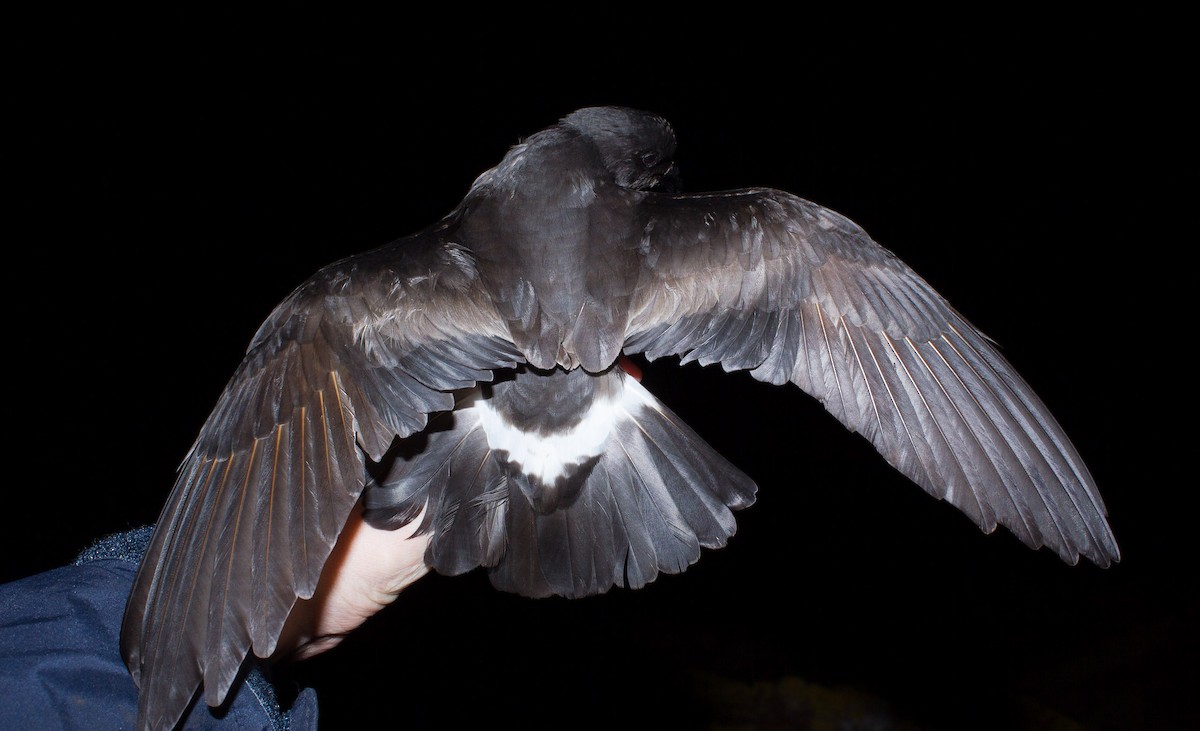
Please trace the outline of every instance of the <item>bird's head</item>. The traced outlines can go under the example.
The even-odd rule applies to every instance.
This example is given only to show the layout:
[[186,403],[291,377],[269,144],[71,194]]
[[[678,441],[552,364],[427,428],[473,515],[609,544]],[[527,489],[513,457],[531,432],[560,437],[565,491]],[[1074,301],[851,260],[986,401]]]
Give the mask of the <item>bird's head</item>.
[[621,187],[637,190],[647,190],[661,188],[673,191],[678,189],[678,173],[672,159],[676,145],[675,134],[665,119],[651,113],[622,107],[588,107],[572,112],[561,121],[564,125],[576,131],[595,145],[606,167]]

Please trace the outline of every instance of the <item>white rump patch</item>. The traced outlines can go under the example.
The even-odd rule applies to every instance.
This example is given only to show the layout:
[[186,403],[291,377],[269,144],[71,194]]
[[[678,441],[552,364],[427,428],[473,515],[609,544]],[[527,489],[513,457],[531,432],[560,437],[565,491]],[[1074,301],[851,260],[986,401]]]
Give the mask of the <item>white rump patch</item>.
[[620,419],[635,418],[645,402],[637,392],[641,388],[633,378],[624,378],[623,394],[611,400],[597,398],[579,422],[571,429],[547,435],[525,431],[508,422],[485,400],[476,401],[475,406],[490,448],[507,452],[509,460],[520,465],[525,473],[550,486],[559,478],[567,474],[569,468],[603,453],[608,439]]

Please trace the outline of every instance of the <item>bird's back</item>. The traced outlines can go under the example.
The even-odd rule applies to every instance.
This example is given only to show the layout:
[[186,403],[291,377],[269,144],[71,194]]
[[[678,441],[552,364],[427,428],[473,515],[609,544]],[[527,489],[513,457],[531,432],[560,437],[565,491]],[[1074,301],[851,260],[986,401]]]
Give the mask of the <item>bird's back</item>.
[[[638,196],[613,184],[593,148],[568,133],[553,129],[555,140],[534,140],[513,149],[497,167],[484,176],[464,204],[455,236],[475,255],[481,279],[511,331],[513,341],[535,368],[578,367],[597,372],[611,366],[619,354],[629,317],[629,302],[639,274],[638,236],[629,213]],[[554,176],[539,174],[549,166],[561,173]]]

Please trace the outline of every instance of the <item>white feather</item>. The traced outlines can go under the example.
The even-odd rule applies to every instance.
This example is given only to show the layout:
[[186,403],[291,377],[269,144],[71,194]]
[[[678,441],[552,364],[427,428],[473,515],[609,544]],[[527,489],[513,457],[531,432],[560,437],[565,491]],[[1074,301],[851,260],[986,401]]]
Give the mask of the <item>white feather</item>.
[[507,451],[510,461],[520,465],[524,472],[548,485],[567,473],[567,468],[602,454],[618,420],[636,417],[644,402],[630,385],[637,383],[628,377],[622,394],[612,399],[596,398],[576,426],[550,435],[523,430],[505,420],[486,400],[480,400],[474,405],[491,449]]

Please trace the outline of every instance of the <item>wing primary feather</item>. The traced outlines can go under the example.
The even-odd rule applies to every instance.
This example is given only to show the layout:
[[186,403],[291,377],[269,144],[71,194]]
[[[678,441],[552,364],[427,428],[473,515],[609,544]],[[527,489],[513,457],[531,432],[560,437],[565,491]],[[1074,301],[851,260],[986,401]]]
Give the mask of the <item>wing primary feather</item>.
[[259,656],[269,656],[274,652],[278,638],[273,618],[288,615],[296,598],[289,589],[295,582],[289,560],[272,562],[272,555],[278,550],[286,557],[288,553],[290,533],[287,529],[290,506],[287,501],[278,499],[279,485],[288,483],[291,473],[291,431],[288,423],[281,423],[276,428],[271,445],[271,468],[266,480],[269,485],[265,498],[260,497],[255,527],[251,534],[256,543],[251,574],[253,582],[250,621],[251,645]]
[[[971,440],[979,449],[996,474],[995,481],[980,481],[977,487],[972,483],[976,496],[994,510],[1000,507],[994,500],[988,500],[985,492],[991,483],[1003,488],[1001,495],[1007,498],[1006,504],[1012,506],[1012,512],[1004,511],[999,516],[1010,529],[1028,543],[1040,545],[1042,534],[1036,522],[1031,522],[1031,517],[1018,495],[1018,489],[1014,482],[1019,477],[1005,466],[1020,463],[1020,459],[1000,429],[979,402],[971,385],[962,382],[954,368],[949,368],[951,377],[959,378],[959,385],[968,398],[957,399],[916,345],[906,338],[907,351],[930,378],[935,391],[931,396],[939,396],[938,401],[950,409],[950,413],[962,426],[960,433]],[[976,408],[972,418],[962,411],[972,405]],[[932,343],[926,343],[926,347],[933,347]]]
[[[1060,522],[1046,498],[1043,485],[1031,470],[1036,469],[1035,461],[1045,461],[1039,451],[1028,449],[1028,437],[1005,427],[1003,413],[999,412],[994,399],[980,399],[980,391],[995,395],[988,380],[975,372],[976,382],[969,385],[964,379],[965,374],[950,363],[934,341],[926,345],[938,358],[933,362],[914,348],[915,355],[928,370],[931,376],[944,392],[948,388],[931,363],[940,362],[946,366],[948,377],[955,379],[974,405],[975,419],[966,423],[974,425],[972,433],[976,434],[985,429],[994,433],[988,443],[994,444],[997,451],[1006,448],[1007,454],[998,455],[999,463],[1020,465],[1020,472],[1007,472],[1004,484],[1011,501],[1028,535],[1027,541],[1038,547],[1048,539],[1037,516],[1044,515],[1049,517],[1060,539],[1054,545],[1066,545],[1068,541]],[[1038,497],[1045,512],[1033,512],[1017,495],[1027,495],[1031,492]],[[960,408],[947,391],[947,399]],[[1018,482],[1024,482],[1027,489],[1022,490]]]
[[[1051,431],[1060,429],[1051,417],[1041,418],[1046,409],[1038,403],[1030,404],[1022,395],[1029,390],[1019,379],[1015,384],[1005,377],[1006,364],[996,356],[997,363],[984,359],[982,364],[975,364],[947,339],[946,343],[972,373],[994,397],[993,401],[1016,422],[1016,428],[1002,431],[1027,444],[1022,450],[1028,458],[1022,464],[1061,540],[1053,546],[1065,560],[1073,563],[1081,552],[1102,566],[1116,552],[1115,543],[1106,524],[1100,532],[1087,520],[1071,485],[1076,483],[1091,500],[1094,514],[1103,516],[1103,506],[1091,498],[1095,492],[1085,471],[1077,467],[1078,457],[1067,441],[1057,439]],[[1069,520],[1086,535],[1085,545],[1079,546],[1070,536],[1070,532],[1062,524],[1062,520]],[[1071,511],[1057,510],[1059,501],[1049,496],[1048,491],[1065,496],[1070,505]],[[959,335],[965,345],[979,355],[979,349],[968,340]],[[1040,476],[1039,465],[1044,466],[1051,474]],[[1062,461],[1051,458],[1051,451],[1059,456]],[[987,372],[996,373],[995,378],[986,378]],[[979,365],[987,365],[986,371]]]
[[286,425],[280,424],[275,427],[275,442],[268,494],[267,519],[263,564],[264,569],[270,566],[271,543],[273,536],[272,530],[274,523],[276,488],[279,471],[279,463],[283,433]]
[[300,450],[299,469],[299,482],[297,493],[299,498],[301,515],[299,535],[301,544],[301,565],[304,571],[305,581],[296,587],[301,598],[309,598],[311,594],[305,595],[311,563],[308,545],[308,531],[307,526],[309,525],[307,501],[309,488],[307,483],[308,473],[308,411],[306,406],[300,406],[299,411],[299,437],[297,441]]
[[[967,493],[972,497],[976,510],[970,510],[969,505],[961,499],[953,503],[975,519],[981,530],[991,533],[996,527],[995,505],[980,492],[988,482],[1003,484],[1009,497],[1003,475],[993,459],[956,406],[939,399],[937,407],[930,399],[946,395],[944,390],[923,388],[920,373],[906,356],[915,354],[912,342],[906,339],[902,341],[909,347],[898,347],[890,338],[888,344],[903,375],[910,396],[920,407],[915,413],[926,417],[923,433],[936,436],[946,447],[946,456],[952,459],[963,479],[964,497]],[[929,489],[940,498],[947,498],[949,484],[938,491],[939,478],[945,475],[937,470],[940,460],[930,475]],[[956,421],[950,426],[942,422],[949,417]],[[955,435],[962,437],[956,441]]]
[[824,346],[824,351],[828,360],[829,372],[833,377],[840,408],[837,414],[844,422],[848,422],[850,413],[848,409],[838,369],[838,364],[823,313],[819,302],[815,305],[819,322],[821,334]]
[[[212,707],[222,703],[244,660],[249,646],[249,634],[246,628],[238,624],[237,617],[246,615],[244,611],[239,613],[231,607],[231,602],[243,603],[248,597],[240,590],[230,591],[235,577],[235,568],[244,560],[245,544],[242,540],[242,529],[246,499],[255,467],[261,440],[255,438],[245,459],[245,470],[241,477],[241,487],[237,492],[233,523],[225,525],[233,534],[227,537],[222,533],[220,545],[228,547],[223,563],[224,580],[215,603],[210,596],[209,611],[208,651],[205,659],[204,692],[207,703]],[[219,548],[217,554],[219,567],[221,554],[226,552]],[[232,612],[234,621],[228,622]]]
[[[857,345],[850,329],[846,324],[843,318],[839,318],[840,327],[846,332],[848,344],[855,363],[859,369],[866,392],[866,396],[871,406],[871,411],[874,416],[878,431],[878,437],[883,447],[890,448],[889,440],[890,430],[886,429],[879,411],[879,401],[876,397],[875,386],[864,365]],[[868,434],[868,439],[872,436]]]
[[325,476],[326,484],[331,483],[333,478],[332,459],[330,452],[328,415],[325,400],[325,396],[323,390],[317,390],[316,395],[318,402],[318,410],[321,420],[321,440],[323,463],[325,470]]
[[[540,367],[564,350],[584,364],[587,378],[624,377],[603,369],[618,343],[653,360],[664,355],[740,370],[772,383],[795,382],[926,490],[955,504],[989,533],[999,520],[1030,546],[1051,545],[1071,563],[1082,553],[1101,565],[1119,557],[1102,501],[1076,449],[1037,397],[995,350],[922,279],[845,217],[778,190],[754,189],[687,196],[638,191],[587,230],[612,235],[613,257],[598,266],[622,274],[576,309],[569,293],[553,303],[524,279],[510,288],[504,279],[523,272],[485,232],[494,175],[486,174],[452,215],[420,234],[324,268],[285,299],[264,323],[187,456],[136,582],[122,635],[122,651],[143,692],[138,724],[174,724],[202,678],[208,703],[223,701],[251,651],[269,655],[294,599],[312,597],[328,554],[366,482],[366,457],[373,459],[366,515],[403,523],[419,519],[418,532],[432,533],[425,561],[451,574],[486,565],[495,585],[533,596],[591,594],[622,583],[637,589],[664,572],[678,573],[699,558],[702,548],[722,545],[737,528],[730,511],[751,503],[755,486],[634,383],[604,406],[615,414],[561,506],[543,511],[529,475],[506,451],[494,451],[473,407],[451,396],[529,360]],[[429,449],[410,461],[395,458],[392,441],[420,432]],[[373,469],[391,459],[381,479]]]
[[[893,368],[885,369],[879,360],[879,355],[871,344],[871,339],[858,330],[858,336],[861,340],[861,346],[855,345],[856,354],[865,347],[874,368],[877,383],[876,394],[880,391],[886,393],[892,427],[883,423],[883,414],[879,400],[872,397],[880,431],[877,447],[887,456],[890,462],[908,474],[919,474],[918,469],[922,469],[929,474],[933,474],[936,462],[933,454],[934,448],[922,439],[917,439],[910,428],[909,419],[892,385],[888,380],[888,373],[895,373]],[[888,339],[886,334],[879,334],[880,339],[886,343]],[[865,371],[870,372],[861,362],[861,357],[856,355]],[[906,441],[911,452],[901,443]],[[852,345],[856,341],[851,337]],[[910,402],[908,408],[913,408]]]
[[[1105,507],[1097,491],[1091,487],[1092,480],[1075,449],[1052,417],[1043,418],[1041,414],[1049,412],[1032,391],[998,355],[988,356],[990,348],[977,346],[951,322],[948,329],[975,355],[977,360],[998,376],[1001,388],[997,395],[1007,397],[1003,400],[1007,403],[1013,398],[1023,407],[1022,411],[1028,415],[1021,423],[1029,431],[1030,437],[1040,434],[1050,441],[1063,458],[1075,479],[1083,486],[1095,510],[1101,514],[1105,514]],[[948,346],[955,349],[957,355],[977,373],[982,369],[947,338]],[[968,329],[973,333],[978,333],[973,329]],[[1065,479],[1068,475],[1060,475]]]

